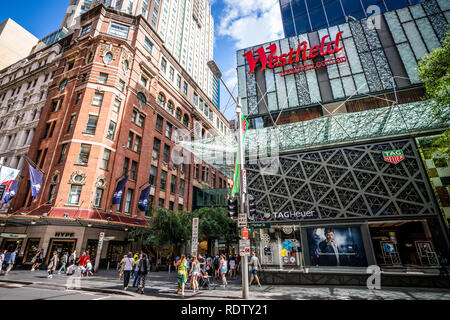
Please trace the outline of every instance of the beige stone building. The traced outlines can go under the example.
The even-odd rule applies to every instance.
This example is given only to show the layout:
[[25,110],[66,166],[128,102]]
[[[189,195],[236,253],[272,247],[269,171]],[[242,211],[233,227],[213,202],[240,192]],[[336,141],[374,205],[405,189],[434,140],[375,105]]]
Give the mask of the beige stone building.
[[28,56],[32,50],[34,46],[38,43],[38,39],[33,35],[11,19],[8,19],[0,24],[0,70]]

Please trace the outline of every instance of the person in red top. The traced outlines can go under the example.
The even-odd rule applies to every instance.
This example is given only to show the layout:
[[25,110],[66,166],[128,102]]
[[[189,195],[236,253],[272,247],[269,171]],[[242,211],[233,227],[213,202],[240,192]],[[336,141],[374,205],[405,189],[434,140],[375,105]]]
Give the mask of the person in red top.
[[77,261],[78,265],[80,266],[82,270],[81,274],[83,275],[86,271],[86,267],[87,263],[90,259],[89,251],[84,251],[83,253]]

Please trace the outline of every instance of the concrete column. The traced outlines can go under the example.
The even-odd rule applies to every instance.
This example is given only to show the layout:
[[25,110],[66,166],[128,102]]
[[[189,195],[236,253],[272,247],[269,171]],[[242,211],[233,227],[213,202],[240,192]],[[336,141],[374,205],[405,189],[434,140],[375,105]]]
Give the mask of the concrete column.
[[27,138],[27,130],[24,130],[20,132],[20,136],[19,143],[18,145],[20,146],[24,146],[25,143]]
[[18,161],[19,161],[17,156],[14,156],[11,161],[10,166],[12,168],[16,168],[16,167],[18,163]]
[[17,169],[20,170],[22,169],[25,159],[24,161],[24,155],[22,155],[21,157],[20,155],[19,165],[18,163]]
[[26,145],[30,145],[32,141],[35,131],[35,129],[32,129],[29,133],[26,141]]

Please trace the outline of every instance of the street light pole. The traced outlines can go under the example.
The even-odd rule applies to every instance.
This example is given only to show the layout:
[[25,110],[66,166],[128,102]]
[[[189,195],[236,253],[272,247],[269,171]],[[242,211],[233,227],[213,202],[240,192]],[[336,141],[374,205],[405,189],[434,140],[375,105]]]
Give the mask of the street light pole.
[[[240,177],[240,186],[239,190],[240,194],[240,209],[240,213],[246,215],[246,198],[247,194],[246,185],[244,182],[244,174],[243,176],[244,168],[244,161],[245,157],[244,153],[243,136],[243,125],[241,113],[242,113],[241,99],[242,98],[238,97],[236,110],[238,121],[238,149]],[[248,267],[248,257],[243,255],[242,260],[242,281],[243,299],[248,299],[249,297]]]
[[[247,218],[246,202],[247,190],[246,184],[244,184],[244,160],[245,158],[243,140],[242,106],[240,97],[235,98],[225,83],[222,78],[222,74],[220,70],[214,61],[209,61],[207,64],[211,71],[222,83],[230,95],[233,100],[236,104],[236,111],[238,123],[238,158],[237,160],[239,165],[240,177],[240,186],[239,190],[240,200],[240,214],[244,214]],[[249,299],[248,265],[248,257],[243,255],[241,263],[243,299]],[[242,228],[241,233],[242,235]]]

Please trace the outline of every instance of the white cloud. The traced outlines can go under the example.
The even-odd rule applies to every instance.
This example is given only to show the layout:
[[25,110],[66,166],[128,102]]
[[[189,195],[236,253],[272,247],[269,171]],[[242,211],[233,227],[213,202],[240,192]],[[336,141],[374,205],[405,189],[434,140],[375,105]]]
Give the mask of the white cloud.
[[283,38],[283,29],[279,4],[279,0],[224,0],[225,6],[223,17],[220,19],[218,27],[218,34],[222,36],[229,36],[235,43],[235,49],[241,49],[278,39]]

